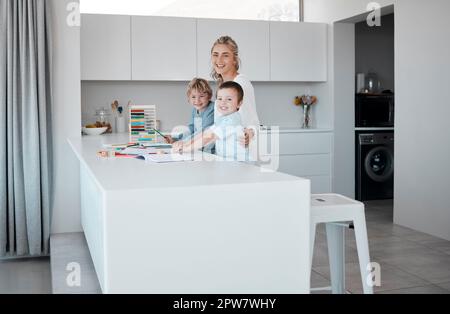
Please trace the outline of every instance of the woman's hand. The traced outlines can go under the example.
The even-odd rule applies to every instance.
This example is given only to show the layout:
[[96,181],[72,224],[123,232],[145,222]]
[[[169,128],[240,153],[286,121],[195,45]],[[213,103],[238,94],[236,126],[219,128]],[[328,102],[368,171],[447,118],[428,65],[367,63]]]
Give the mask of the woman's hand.
[[241,145],[245,147],[248,147],[250,142],[253,138],[255,134],[253,129],[244,129],[244,136],[240,137],[239,140]]

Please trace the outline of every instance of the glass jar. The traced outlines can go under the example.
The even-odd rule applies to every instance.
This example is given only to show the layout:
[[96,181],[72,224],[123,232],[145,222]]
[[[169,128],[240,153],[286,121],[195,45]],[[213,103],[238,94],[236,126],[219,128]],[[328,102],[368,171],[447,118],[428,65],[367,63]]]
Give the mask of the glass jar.
[[96,111],[96,123],[97,127],[106,127],[108,128],[106,132],[107,133],[112,133],[112,128],[110,120],[111,113],[104,107],[97,110]]

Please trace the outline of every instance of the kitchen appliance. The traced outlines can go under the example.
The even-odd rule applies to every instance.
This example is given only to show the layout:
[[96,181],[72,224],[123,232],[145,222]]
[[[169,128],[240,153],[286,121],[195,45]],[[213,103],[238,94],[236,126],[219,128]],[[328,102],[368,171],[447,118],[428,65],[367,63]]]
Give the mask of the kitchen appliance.
[[389,199],[393,199],[394,173],[394,131],[389,132],[357,132],[356,137],[356,199],[362,201],[368,200]]
[[371,72],[367,74],[365,85],[365,90],[369,93],[379,93],[381,90],[381,83],[379,79],[378,80],[378,75],[375,73]]
[[365,74],[363,73],[357,73],[356,78],[356,89],[357,93],[361,93],[364,92],[365,88]]
[[394,127],[394,93],[386,93],[384,94],[356,94],[355,103],[355,120],[357,128],[378,127]]

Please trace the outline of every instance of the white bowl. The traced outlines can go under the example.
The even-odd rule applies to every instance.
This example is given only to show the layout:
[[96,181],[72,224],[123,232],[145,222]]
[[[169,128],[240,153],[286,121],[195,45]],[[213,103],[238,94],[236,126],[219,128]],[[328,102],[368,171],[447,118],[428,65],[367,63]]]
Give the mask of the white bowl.
[[82,129],[84,134],[89,135],[98,135],[102,134],[107,131],[108,128],[106,127],[93,128],[89,128],[83,127]]

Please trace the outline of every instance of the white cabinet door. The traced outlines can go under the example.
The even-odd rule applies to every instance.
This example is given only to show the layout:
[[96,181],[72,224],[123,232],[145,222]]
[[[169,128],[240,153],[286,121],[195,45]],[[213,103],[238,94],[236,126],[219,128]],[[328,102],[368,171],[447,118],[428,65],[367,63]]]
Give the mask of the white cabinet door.
[[85,14],[81,16],[81,80],[131,80],[131,75],[130,23],[131,17],[129,16]]
[[233,38],[236,42],[239,48],[239,54],[241,61],[241,66],[239,72],[246,75],[251,81],[269,81],[270,77],[270,73],[269,22],[259,21],[198,19],[197,24],[197,33],[198,45],[197,50],[198,76],[204,78],[210,79],[211,65],[210,61],[211,57],[211,49],[214,42],[221,36],[227,35]]
[[296,176],[300,177],[311,176],[329,176],[331,172],[331,162],[330,155],[326,154],[321,155],[281,155],[280,160],[279,171]]
[[267,142],[267,152],[263,151],[260,153],[263,155],[270,155],[274,154],[274,149],[276,152],[276,147],[272,148],[272,145],[278,145],[278,150],[279,154],[284,155],[320,154],[329,154],[332,149],[332,133],[277,133],[275,132],[269,136],[265,135]]
[[270,44],[271,58],[271,81],[327,81],[327,25],[320,23],[277,22],[270,22],[270,36],[271,40]]
[[154,17],[142,16],[132,16],[132,80],[162,80],[181,81],[190,80],[196,76],[196,19],[190,18]]

